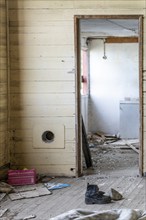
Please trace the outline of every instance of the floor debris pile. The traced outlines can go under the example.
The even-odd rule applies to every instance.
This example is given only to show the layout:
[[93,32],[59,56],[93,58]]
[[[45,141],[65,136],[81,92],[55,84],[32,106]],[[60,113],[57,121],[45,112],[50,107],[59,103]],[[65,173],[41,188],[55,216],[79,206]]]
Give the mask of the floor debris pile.
[[[3,181],[0,182],[0,201],[2,202],[8,199],[9,198],[11,202],[18,200],[30,199],[39,198],[43,196],[53,195],[53,190],[55,190],[65,188],[71,186],[71,184],[54,182],[49,182],[53,179],[54,181],[55,177],[46,177],[48,176],[39,177],[39,181],[38,182],[33,184],[32,182],[24,184],[24,178],[26,178],[25,172],[23,177],[22,172],[21,174],[21,178],[17,176],[18,175],[14,176],[13,175],[14,179],[10,181],[8,181],[13,183],[13,185],[11,185]],[[10,210],[12,209],[5,208],[7,209],[0,209],[0,220],[12,220],[10,219],[19,220],[27,220],[36,218],[38,217],[34,214],[30,214],[21,218],[20,218],[16,216],[20,213],[14,213]]]
[[[45,184],[40,182],[33,185],[17,186],[13,186],[15,192],[11,192],[5,195],[0,204],[3,215],[0,220],[25,220],[29,219],[44,220],[48,220],[63,213],[65,213],[69,210],[74,209],[78,209],[89,210],[92,214],[96,209],[96,211],[116,209],[121,209],[127,207],[131,209],[145,209],[144,202],[144,195],[143,193],[145,185],[144,179],[137,177],[127,177],[121,176],[120,178],[115,177],[94,175],[93,176],[89,176],[78,178],[54,178],[49,181],[47,177],[45,178],[47,185],[57,186],[60,182],[64,186],[69,183],[69,187],[60,188],[51,190],[51,194],[47,195],[32,197],[24,198],[19,198],[11,201],[10,195],[27,193],[31,194],[37,191],[36,188],[45,188]],[[98,196],[107,195],[111,196],[111,202],[106,204],[95,204],[87,205],[85,202],[85,194],[88,181],[91,184],[98,186]],[[83,214],[82,218],[87,218]],[[123,218],[123,220],[127,220],[127,218]]]
[[129,139],[125,140],[118,137],[118,135],[107,135],[100,132],[98,132],[93,134],[89,133],[87,137],[93,166],[92,169],[87,169],[86,165],[83,157],[83,164],[85,176],[87,174],[107,174],[107,175],[116,173],[114,172],[118,170],[120,172],[124,171],[123,172],[126,176],[126,173],[124,173],[126,169],[131,171],[131,175],[138,175],[139,173],[139,140],[137,139]]
[[74,210],[71,210],[65,213],[50,219],[51,220],[66,220],[64,219],[70,220],[74,219],[81,220],[79,219],[90,220],[106,220],[104,219],[113,220],[145,220],[146,218],[146,213],[145,213],[141,210],[123,209],[110,210],[100,211],[90,211],[78,209]]
[[99,132],[93,133],[89,132],[91,133],[88,133],[87,137],[89,145],[89,147],[97,147],[95,146],[100,145],[112,143],[117,141],[120,140],[120,137],[117,135],[104,134],[103,132]]

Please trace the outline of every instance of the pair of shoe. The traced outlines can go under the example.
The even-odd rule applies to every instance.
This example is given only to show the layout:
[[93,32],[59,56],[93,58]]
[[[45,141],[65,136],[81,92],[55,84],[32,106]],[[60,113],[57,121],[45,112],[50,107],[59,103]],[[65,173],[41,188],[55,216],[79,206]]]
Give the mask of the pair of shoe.
[[99,189],[97,185],[92,185],[88,183],[87,185],[87,189],[85,195],[85,203],[88,204],[106,204],[111,202],[111,197],[107,195],[103,195],[106,194],[102,191],[99,191]]

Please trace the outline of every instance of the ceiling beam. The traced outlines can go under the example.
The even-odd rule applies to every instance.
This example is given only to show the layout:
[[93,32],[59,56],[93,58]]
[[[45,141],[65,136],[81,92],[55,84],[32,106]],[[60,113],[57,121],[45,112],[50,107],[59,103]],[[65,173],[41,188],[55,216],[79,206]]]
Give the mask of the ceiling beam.
[[138,43],[138,37],[108,37],[106,38],[105,39],[105,43]]

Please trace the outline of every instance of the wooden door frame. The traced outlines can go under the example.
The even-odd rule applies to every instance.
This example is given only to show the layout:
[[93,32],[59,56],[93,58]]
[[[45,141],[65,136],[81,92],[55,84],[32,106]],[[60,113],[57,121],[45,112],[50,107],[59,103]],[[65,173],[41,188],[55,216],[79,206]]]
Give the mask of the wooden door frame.
[[75,15],[74,18],[74,29],[75,57],[75,69],[76,75],[75,73],[76,79],[75,77],[76,89],[75,97],[76,99],[76,116],[75,120],[76,136],[76,176],[81,176],[82,174],[82,132],[81,111],[81,97],[80,93],[81,77],[80,64],[81,66],[80,47],[80,28],[79,24],[81,19],[138,19],[139,21],[139,37],[138,35],[139,43],[139,92],[140,122],[140,127],[139,138],[140,142],[139,157],[139,172],[142,177],[144,175],[143,170],[143,79],[142,75],[143,67],[143,15]]

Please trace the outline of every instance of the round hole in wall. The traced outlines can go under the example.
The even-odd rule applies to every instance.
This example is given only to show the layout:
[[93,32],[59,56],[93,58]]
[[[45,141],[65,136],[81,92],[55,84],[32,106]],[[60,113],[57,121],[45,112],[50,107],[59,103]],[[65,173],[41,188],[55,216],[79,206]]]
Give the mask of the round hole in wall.
[[54,141],[54,137],[55,137],[54,133],[51,131],[47,131],[43,132],[42,136],[42,140],[46,143],[50,143],[50,142]]

